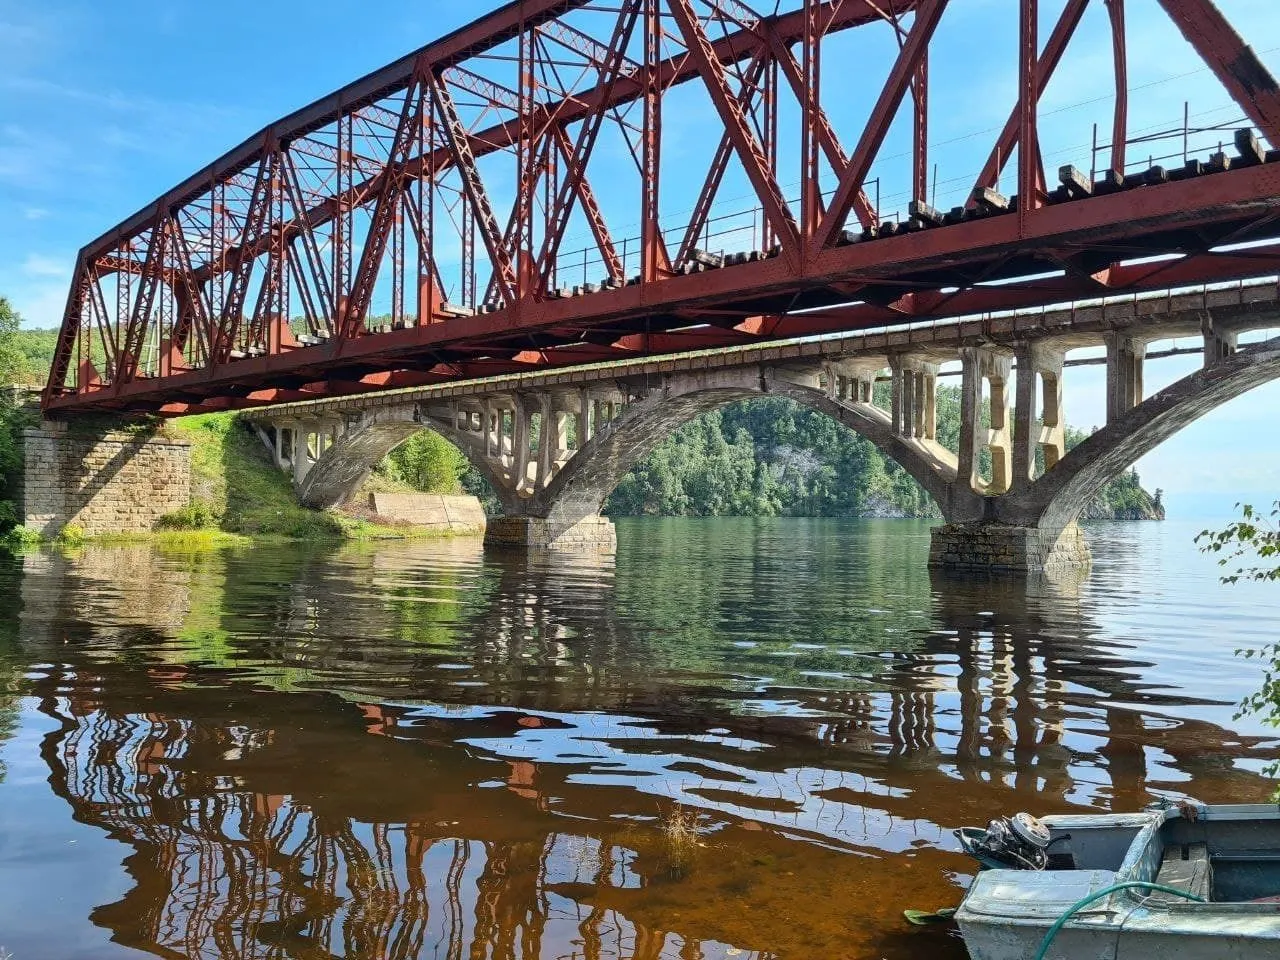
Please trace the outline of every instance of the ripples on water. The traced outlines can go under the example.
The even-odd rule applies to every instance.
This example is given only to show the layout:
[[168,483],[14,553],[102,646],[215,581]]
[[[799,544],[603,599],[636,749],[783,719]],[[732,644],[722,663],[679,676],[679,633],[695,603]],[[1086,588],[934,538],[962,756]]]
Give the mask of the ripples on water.
[[[487,556],[470,540],[319,548],[262,546],[186,555],[132,545],[30,555],[0,567],[0,944],[17,958],[113,956],[431,958],[962,957],[962,947],[943,933],[904,929],[900,909],[954,904],[971,873],[949,830],[1002,813],[1136,808],[1157,794],[1258,801],[1271,789],[1259,772],[1277,746],[1255,721],[1233,721],[1234,705],[1258,680],[1234,648],[1267,642],[1280,619],[1280,590],[1216,584],[1216,567],[1195,553],[1189,524],[1115,525],[1091,529],[1097,566],[1083,584],[947,579],[926,570],[928,527],[908,521],[654,520],[619,523],[619,558]],[[697,845],[683,844],[671,824],[697,824]]]

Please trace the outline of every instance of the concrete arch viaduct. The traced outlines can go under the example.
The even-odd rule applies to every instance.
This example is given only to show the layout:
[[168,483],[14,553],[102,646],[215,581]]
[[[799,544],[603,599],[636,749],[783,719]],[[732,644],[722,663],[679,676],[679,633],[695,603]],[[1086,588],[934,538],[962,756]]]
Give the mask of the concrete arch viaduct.
[[[504,510],[489,526],[489,543],[530,548],[613,547],[613,525],[599,514],[605,499],[625,473],[679,425],[724,404],[754,396],[782,396],[824,413],[865,437],[906,470],[937,502],[945,522],[934,531],[931,562],[943,567],[1036,570],[1086,565],[1090,552],[1075,520],[1090,497],[1147,451],[1220,404],[1280,375],[1280,337],[1239,345],[1239,335],[1280,323],[1280,292],[1268,282],[894,329],[830,339],[616,364],[368,396],[277,406],[251,415],[282,468],[292,470],[298,495],[308,505],[327,508],[346,501],[385,455],[414,433],[429,426],[453,442],[489,481]],[[1074,349],[1106,347],[1107,424],[1071,451],[1065,450],[1062,402],[1065,356]],[[1201,368],[1148,397],[1142,387],[1148,343],[1192,337],[1204,354]],[[957,454],[941,446],[936,437],[936,386],[941,364],[956,361],[961,364],[961,435]],[[872,387],[886,372],[892,386],[889,408],[876,405]],[[989,450],[989,476],[979,473],[982,450]]]

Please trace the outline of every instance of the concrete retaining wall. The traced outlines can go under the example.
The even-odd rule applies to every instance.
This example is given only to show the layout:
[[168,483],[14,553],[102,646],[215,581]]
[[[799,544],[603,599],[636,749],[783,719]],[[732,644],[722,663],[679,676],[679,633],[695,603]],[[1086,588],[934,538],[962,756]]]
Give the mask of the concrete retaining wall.
[[465,495],[448,495],[417,493],[392,493],[376,492],[369,495],[369,508],[379,516],[429,528],[456,533],[482,533],[486,527],[486,516],[477,497]]
[[65,425],[49,423],[23,431],[24,469],[21,498],[24,526],[47,537],[56,536],[66,525],[77,525],[90,535],[145,532],[153,529],[157,519],[189,504],[191,493],[190,443],[184,440],[120,432],[85,435],[69,432]]

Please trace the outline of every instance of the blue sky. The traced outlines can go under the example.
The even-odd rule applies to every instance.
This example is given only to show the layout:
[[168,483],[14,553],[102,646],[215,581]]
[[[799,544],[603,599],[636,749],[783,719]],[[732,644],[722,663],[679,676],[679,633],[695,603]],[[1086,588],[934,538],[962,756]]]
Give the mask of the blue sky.
[[[64,0],[0,0],[0,291],[12,299],[30,325],[57,325],[76,249],[206,163],[285,113],[453,29],[493,4],[424,2],[412,5],[375,0],[360,3],[225,0],[216,5],[179,0],[122,0],[110,5]],[[934,47],[931,134],[935,157],[958,173],[957,189],[980,163],[991,134],[1008,111],[1015,78],[1010,57],[987,55],[1010,40],[1012,0],[953,0]],[[1280,406],[1280,383],[1229,404],[1167,443],[1139,465],[1149,485],[1159,485],[1192,512],[1221,513],[1237,499],[1280,495],[1280,444],[1268,444]],[[1226,98],[1151,0],[1130,0],[1130,86],[1135,89],[1130,131],[1180,122],[1184,99],[1206,120],[1229,119]],[[1081,162],[1093,120],[1106,121],[1111,84],[1110,57],[1101,0],[1095,0],[1078,40],[1048,92],[1043,105],[1046,163]],[[1280,71],[1280,6],[1273,0],[1219,0],[1219,5],[1273,69]],[[1101,370],[1087,368],[1071,371],[1066,382],[1068,419],[1082,428],[1102,422]],[[686,140],[691,153],[704,148],[715,120],[692,110],[684,117],[668,114],[672,142]],[[851,116],[835,118],[847,142],[865,103],[853,86],[839,108]],[[1149,390],[1184,373],[1193,365],[1175,360],[1149,366]],[[873,77],[889,61],[852,47],[846,58]],[[1061,0],[1044,0],[1045,35],[1061,7]],[[823,81],[844,84],[857,70],[841,76],[827,65]],[[882,156],[904,132],[900,123]]]

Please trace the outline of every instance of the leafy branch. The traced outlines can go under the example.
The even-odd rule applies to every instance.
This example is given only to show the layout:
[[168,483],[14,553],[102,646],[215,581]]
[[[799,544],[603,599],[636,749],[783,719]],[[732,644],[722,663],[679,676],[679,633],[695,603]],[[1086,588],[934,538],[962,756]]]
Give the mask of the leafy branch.
[[1220,554],[1217,561],[1220,567],[1235,567],[1234,571],[1219,577],[1223,583],[1236,583],[1240,581],[1280,581],[1280,499],[1273,503],[1270,513],[1259,510],[1248,504],[1236,504],[1242,517],[1219,531],[1204,530],[1196,536],[1195,541],[1203,553]]

